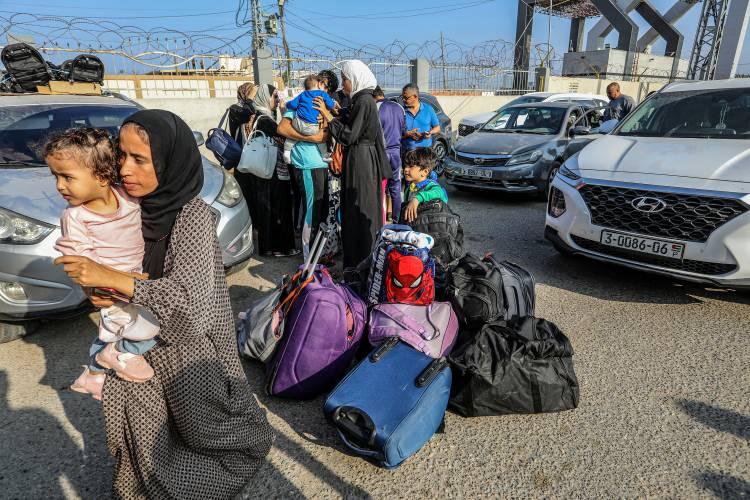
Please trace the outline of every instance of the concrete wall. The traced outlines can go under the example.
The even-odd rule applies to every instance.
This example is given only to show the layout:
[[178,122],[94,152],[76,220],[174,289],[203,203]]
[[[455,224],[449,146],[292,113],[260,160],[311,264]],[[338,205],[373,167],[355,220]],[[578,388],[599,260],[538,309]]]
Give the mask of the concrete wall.
[[493,111],[510,101],[518,96],[437,96],[438,101],[442,107],[444,111],[451,119],[454,130],[456,130],[459,122],[464,117],[468,115]]
[[[567,93],[571,92],[590,93],[601,95],[606,97],[606,87],[612,80],[602,79],[576,78],[553,76],[549,80],[548,92],[554,92]],[[619,81],[621,92],[632,97],[637,103],[644,99],[650,92],[658,90],[663,87],[666,83],[654,82],[639,82]]]
[[[236,102],[235,98],[178,98],[171,97],[167,98],[153,98],[135,99],[139,103],[148,108],[167,109],[181,116],[192,128],[205,134],[212,128],[217,126],[220,119],[227,107]],[[439,102],[452,121],[455,131],[462,118],[468,115],[493,111],[518,96],[453,96],[436,96]],[[605,79],[575,78],[551,76],[549,80],[549,92],[558,92],[567,93],[571,92],[592,93],[606,96],[606,85],[611,81]],[[622,91],[639,102],[650,92],[660,89],[664,84],[652,82],[624,82],[620,82]]]
[[[237,99],[227,98],[148,98],[135,101],[147,108],[169,110],[182,117],[193,129],[201,132],[205,135],[210,128],[216,127],[226,108],[235,103]],[[438,96],[439,102],[452,121],[455,130],[461,118],[471,114],[493,111],[514,98],[516,96]]]
[[[562,74],[571,77],[579,77],[600,74],[609,78],[615,78],[619,75],[631,72],[625,68],[627,52],[615,49],[603,49],[599,50],[565,53],[563,59],[563,67]],[[673,58],[654,54],[638,53],[636,57],[635,73],[640,81],[649,80],[661,80],[668,77],[672,69]],[[678,64],[678,74],[683,75],[687,74],[688,61],[681,58]]]

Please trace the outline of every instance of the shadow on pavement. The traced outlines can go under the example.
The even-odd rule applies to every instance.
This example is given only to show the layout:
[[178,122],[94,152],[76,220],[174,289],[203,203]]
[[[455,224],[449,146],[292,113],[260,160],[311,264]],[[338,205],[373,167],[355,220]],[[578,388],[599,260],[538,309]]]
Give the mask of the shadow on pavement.
[[0,370],[0,441],[4,450],[0,455],[0,496],[7,498],[63,498],[72,494],[82,498],[94,497],[82,482],[80,463],[82,459],[81,452],[56,417],[42,409],[14,409],[9,407],[8,396],[8,378],[5,370]]
[[696,476],[695,481],[700,488],[711,491],[716,497],[724,499],[735,498],[746,498],[750,497],[750,483],[739,478],[720,473],[706,471],[701,473]]
[[[243,360],[243,365],[252,390],[263,405],[274,415],[281,420],[303,439],[317,446],[329,447],[346,453],[343,447],[336,446],[339,442],[335,432],[326,422],[322,410],[324,398],[320,397],[313,400],[305,401],[289,400],[268,396],[265,391],[265,367],[259,363]],[[327,485],[341,497],[350,498],[365,498],[370,496],[367,492],[342,479],[328,467],[315,458],[300,444],[290,439],[277,429],[276,447],[298,467],[304,468],[314,477]],[[271,473],[270,477],[258,474],[258,484],[267,486],[269,494],[280,495],[289,487],[288,481],[279,474]],[[274,467],[269,463],[261,472]],[[280,476],[274,481],[274,476]]]
[[[102,497],[108,495],[111,489],[111,478],[114,462],[107,451],[106,446],[104,420],[100,403],[89,396],[70,391],[69,387],[88,362],[88,354],[91,341],[98,335],[98,329],[87,314],[76,317],[64,320],[67,328],[63,342],[58,338],[54,338],[43,328],[38,332],[23,338],[24,342],[38,346],[44,352],[46,372],[38,383],[49,387],[56,391],[68,422],[81,434],[83,441],[83,451],[76,449],[75,454],[38,452],[29,456],[37,456],[39,460],[49,460],[49,455],[61,461],[75,461],[76,472],[70,479],[82,497]],[[46,463],[44,468],[54,467],[54,464]]]
[[[712,406],[698,401],[681,399],[676,402],[677,407],[697,421],[718,431],[730,434],[745,440],[750,440],[750,417],[741,414],[734,411]],[[750,496],[750,483],[742,479],[721,472],[705,471],[695,475],[696,484],[701,488],[710,491],[719,498],[746,498]]]
[[716,407],[697,401],[681,399],[676,402],[677,406],[688,415],[699,422],[707,426],[722,432],[732,434],[742,439],[750,441],[750,417],[741,414],[734,411]]

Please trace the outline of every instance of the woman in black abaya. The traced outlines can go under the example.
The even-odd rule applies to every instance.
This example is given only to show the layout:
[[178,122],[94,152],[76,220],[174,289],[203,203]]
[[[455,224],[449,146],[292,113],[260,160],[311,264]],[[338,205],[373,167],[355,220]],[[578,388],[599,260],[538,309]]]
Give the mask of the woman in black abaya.
[[341,213],[344,259],[344,267],[354,267],[371,252],[374,240],[384,221],[383,193],[382,180],[391,177],[391,169],[386,155],[382,130],[376,105],[372,92],[377,83],[374,75],[364,63],[358,60],[349,60],[341,64],[342,85],[344,91],[351,99],[351,106],[345,118],[335,118],[325,107],[322,100],[317,100],[316,106],[327,123],[331,134],[344,148],[344,162],[342,174]]

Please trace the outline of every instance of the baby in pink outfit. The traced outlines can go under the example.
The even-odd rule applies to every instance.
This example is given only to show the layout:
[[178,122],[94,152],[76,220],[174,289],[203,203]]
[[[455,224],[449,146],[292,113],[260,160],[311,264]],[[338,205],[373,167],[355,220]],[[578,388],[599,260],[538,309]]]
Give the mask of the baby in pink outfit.
[[[96,262],[134,276],[141,274],[144,249],[139,202],[112,184],[117,176],[117,164],[114,148],[107,132],[102,129],[70,129],[47,142],[44,152],[45,160],[56,179],[58,192],[70,203],[61,218],[62,237],[56,242],[55,248],[64,255],[85,256]],[[90,394],[100,400],[106,369],[114,369],[121,378],[135,382],[144,382],[153,377],[153,370],[142,355],[156,344],[155,337],[159,330],[158,322],[147,309],[127,303],[127,298],[112,291],[95,289],[96,294],[111,294],[117,301],[114,305],[100,310],[99,335],[90,348],[90,364],[70,388],[75,391]]]

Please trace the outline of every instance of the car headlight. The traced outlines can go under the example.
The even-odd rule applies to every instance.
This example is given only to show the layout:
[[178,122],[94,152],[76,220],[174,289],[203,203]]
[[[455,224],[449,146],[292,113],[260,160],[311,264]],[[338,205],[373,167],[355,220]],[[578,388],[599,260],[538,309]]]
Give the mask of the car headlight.
[[232,207],[238,204],[242,197],[242,192],[239,185],[232,175],[222,168],[224,177],[224,182],[221,190],[216,199],[216,201],[227,207]]
[[55,227],[20,215],[5,209],[0,208],[0,243],[5,244],[12,244],[29,245],[37,243],[45,238]]
[[507,163],[508,166],[515,165],[519,164],[532,163],[536,162],[542,155],[542,151],[538,150],[535,150],[517,155],[513,155]]
[[564,165],[563,164],[558,171],[558,175],[562,175],[562,176],[574,181],[581,179],[581,176],[574,172]]

